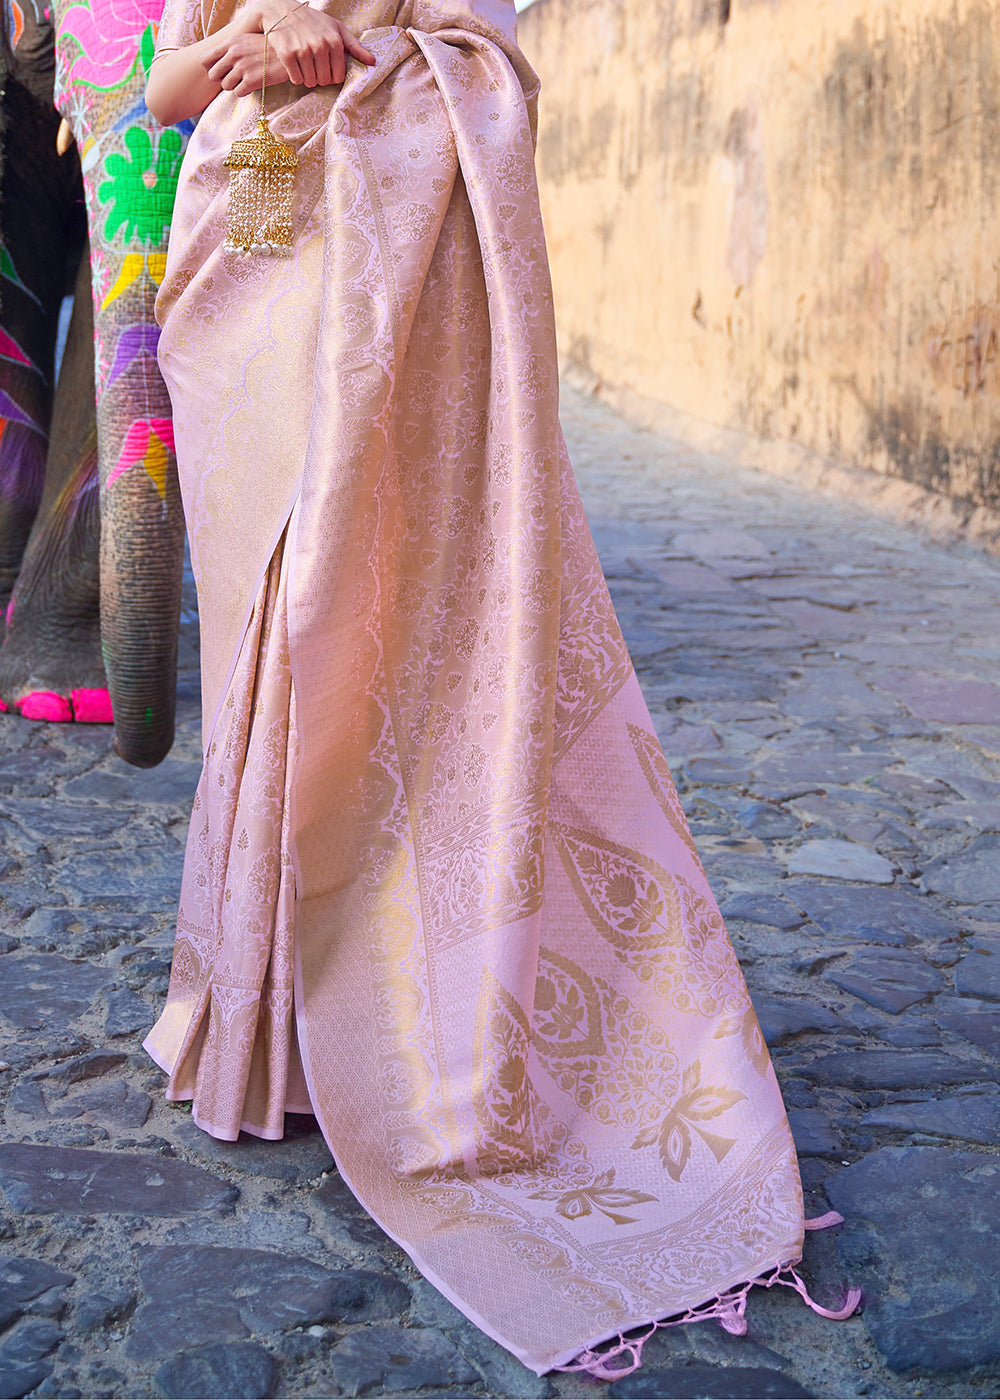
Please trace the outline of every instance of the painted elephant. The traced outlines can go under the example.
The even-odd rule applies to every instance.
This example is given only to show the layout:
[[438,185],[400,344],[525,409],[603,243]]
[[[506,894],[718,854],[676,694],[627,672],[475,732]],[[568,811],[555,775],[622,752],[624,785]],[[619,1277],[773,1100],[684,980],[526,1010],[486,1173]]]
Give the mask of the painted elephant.
[[[159,129],[146,112],[143,90],[163,0],[57,0],[51,13],[43,0],[6,0],[8,39],[0,219],[3,236],[3,300],[0,361],[0,603],[6,602],[6,626],[0,653],[0,704],[31,718],[115,720],[115,747],[125,759],[142,767],[160,762],[172,744],[183,527],[174,461],[169,399],[157,369],[153,301],[164,271],[166,239],[186,133],[180,128]],[[62,295],[75,281],[76,296],[57,388],[52,389],[56,327]],[[75,143],[60,156],[55,147],[61,112]]]

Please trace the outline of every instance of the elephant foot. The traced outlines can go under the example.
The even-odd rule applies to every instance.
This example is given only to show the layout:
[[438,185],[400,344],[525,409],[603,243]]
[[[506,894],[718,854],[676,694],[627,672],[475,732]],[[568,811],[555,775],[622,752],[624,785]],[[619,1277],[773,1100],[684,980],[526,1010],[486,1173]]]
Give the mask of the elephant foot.
[[82,687],[71,690],[68,696],[49,690],[32,690],[11,707],[0,698],[0,712],[7,713],[13,710],[25,719],[56,723],[114,723],[110,695],[106,687]]
[[91,428],[81,454],[65,482],[39,512],[5,616],[5,631],[0,649],[0,699],[7,710],[28,719],[51,723],[112,721],[111,705],[101,652],[98,577],[99,518],[96,434]]

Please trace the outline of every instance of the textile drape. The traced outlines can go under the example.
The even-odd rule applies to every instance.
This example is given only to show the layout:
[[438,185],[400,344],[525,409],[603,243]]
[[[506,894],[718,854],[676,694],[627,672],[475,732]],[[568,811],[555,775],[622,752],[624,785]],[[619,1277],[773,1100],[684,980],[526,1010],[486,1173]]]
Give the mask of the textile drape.
[[[225,152],[254,123],[255,102],[221,95],[201,120],[188,148],[160,303],[160,363],[172,394],[179,466],[201,611],[206,762],[191,826],[169,1003],[146,1044],[201,1124],[220,1137],[280,1135],[283,1109],[312,1105],[344,1176],[367,1209],[462,1311],[539,1373],[636,1324],[686,1312],[801,1255],[802,1191],[781,1098],[738,965],[693,845],[612,609],[558,427],[555,332],[533,168],[534,77],[515,47],[513,6],[504,0],[374,1],[335,8],[379,58],[373,71],[353,66],[342,89],[275,91],[271,129],[298,150],[294,257],[269,259],[226,252]],[[224,22],[227,13],[169,1],[160,43],[185,43]]]

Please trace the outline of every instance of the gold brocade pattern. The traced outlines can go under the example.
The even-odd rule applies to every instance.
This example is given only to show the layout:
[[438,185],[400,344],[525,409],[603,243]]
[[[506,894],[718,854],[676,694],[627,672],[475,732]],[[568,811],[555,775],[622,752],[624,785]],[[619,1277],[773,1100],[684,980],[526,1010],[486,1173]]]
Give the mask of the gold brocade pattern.
[[[200,1121],[218,1136],[280,1135],[284,1108],[312,1105],[351,1189],[451,1299],[539,1373],[603,1336],[688,1310],[800,1253],[802,1199],[783,1107],[736,959],[689,834],[610,602],[558,426],[555,334],[532,164],[536,81],[516,48],[511,0],[337,0],[336,11],[378,57],[373,70],[352,63],[341,89],[274,89],[272,129],[297,155],[290,258],[244,258],[223,248],[227,201],[220,160],[246,126],[254,101],[221,94],[198,122],[185,163],[159,308],[161,363],[173,397],[179,469],[200,603],[206,760],[189,838],[170,996],[148,1044]],[[226,22],[227,0],[167,0],[160,43],[187,43]]]

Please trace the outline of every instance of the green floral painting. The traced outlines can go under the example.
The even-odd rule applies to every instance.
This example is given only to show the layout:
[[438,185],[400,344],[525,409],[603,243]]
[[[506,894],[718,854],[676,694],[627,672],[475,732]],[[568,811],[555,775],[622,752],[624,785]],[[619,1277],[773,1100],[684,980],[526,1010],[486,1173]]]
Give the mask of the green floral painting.
[[136,241],[149,246],[161,242],[169,226],[182,156],[181,133],[170,127],[160,133],[155,154],[150,134],[141,127],[133,126],[125,133],[125,144],[128,154],[113,152],[106,157],[104,168],[108,178],[97,188],[100,201],[111,206],[104,228],[104,237],[110,243],[121,230],[125,244]]

